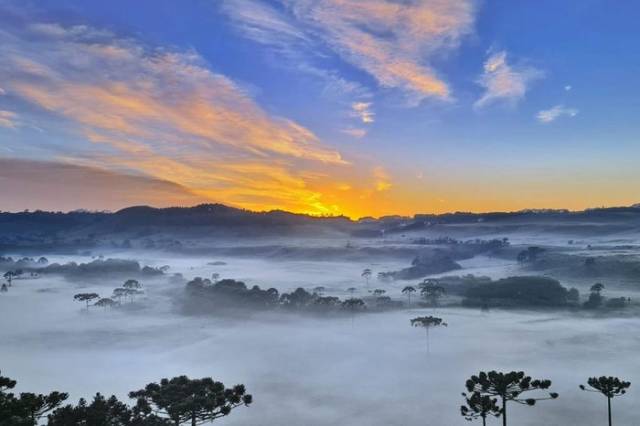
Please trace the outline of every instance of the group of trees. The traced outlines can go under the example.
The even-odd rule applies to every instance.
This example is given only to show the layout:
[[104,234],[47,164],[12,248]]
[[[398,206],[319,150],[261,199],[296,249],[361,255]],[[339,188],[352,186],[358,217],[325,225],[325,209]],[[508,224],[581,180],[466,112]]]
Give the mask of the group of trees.
[[630,298],[623,297],[611,298],[606,298],[601,294],[606,287],[601,283],[596,283],[590,287],[590,293],[587,301],[582,304],[585,309],[597,309],[602,307],[613,308],[622,308],[626,306],[631,301]]
[[187,283],[184,302],[186,310],[191,313],[227,313],[232,310],[247,309],[257,311],[279,309],[290,311],[315,312],[319,313],[335,311],[346,311],[352,313],[366,309],[366,304],[363,299],[353,297],[354,290],[349,298],[344,299],[334,296],[324,296],[325,288],[318,285],[312,293],[302,288],[298,288],[291,292],[280,293],[276,288],[263,289],[256,285],[250,288],[243,282],[231,279],[223,279],[216,282],[197,277]]
[[163,379],[158,383],[149,383],[142,389],[130,392],[129,397],[135,401],[135,405],[130,406],[113,396],[107,398],[98,392],[90,403],[81,398],[77,405],[61,405],[68,399],[68,393],[54,391],[46,395],[29,393],[13,394],[12,390],[16,385],[16,381],[0,375],[0,426],[35,426],[46,417],[48,426],[173,426],[188,425],[195,426],[210,422],[230,414],[233,409],[242,406],[249,406],[253,401],[252,395],[247,393],[244,385],[240,384],[227,388],[223,383],[210,378],[190,379],[186,376],[180,376],[169,379]]
[[[463,417],[470,421],[477,419],[481,419],[483,426],[487,425],[487,419],[491,417],[501,417],[503,426],[507,426],[507,411],[508,403],[516,403],[533,407],[540,400],[550,400],[558,398],[558,394],[554,392],[547,392],[553,382],[546,379],[533,379],[522,371],[513,371],[506,373],[491,371],[481,373],[470,377],[465,384],[466,392],[461,393],[466,403],[460,407],[460,412]],[[612,426],[612,417],[611,400],[615,397],[625,394],[631,383],[615,377],[589,377],[586,386],[580,384],[579,388],[584,391],[600,393],[607,398],[608,416],[608,425]],[[523,395],[537,391],[538,397],[527,397]],[[541,396],[539,391],[543,391]]]
[[[79,293],[74,295],[74,300],[85,303],[87,312],[91,306],[103,307],[104,309],[111,308],[117,305],[121,305],[123,300],[129,300],[130,303],[133,302],[136,296],[144,293],[142,284],[137,280],[133,279],[129,279],[124,282],[123,286],[115,289],[111,297],[100,298],[99,294],[94,292],[86,293]],[[92,305],[89,303],[97,299],[99,299]]]
[[408,299],[408,305],[411,306],[411,296],[419,290],[421,295],[429,305],[435,307],[439,305],[439,302],[442,296],[446,294],[445,288],[440,284],[438,279],[430,278],[424,280],[416,286],[406,286],[402,289],[402,293],[406,295]]

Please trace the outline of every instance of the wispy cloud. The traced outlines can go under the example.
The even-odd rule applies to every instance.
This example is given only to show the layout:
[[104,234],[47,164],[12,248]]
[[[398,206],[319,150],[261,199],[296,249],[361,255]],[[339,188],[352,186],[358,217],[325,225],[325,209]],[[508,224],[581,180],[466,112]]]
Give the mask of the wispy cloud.
[[532,67],[523,65],[514,65],[507,62],[507,51],[500,51],[491,54],[484,63],[484,68],[483,73],[479,78],[478,82],[485,90],[481,98],[476,101],[474,105],[475,108],[481,108],[498,102],[513,104],[524,98],[531,82],[543,76],[541,71]]
[[375,189],[380,192],[389,190],[392,186],[391,178],[387,171],[381,166],[378,166],[373,169],[373,173],[375,181]]
[[374,122],[375,114],[371,109],[371,102],[354,102],[351,106],[352,111],[351,112],[351,116],[358,118],[361,122],[366,124],[370,124]]
[[402,90],[415,103],[427,97],[446,99],[450,98],[450,88],[434,69],[431,63],[435,55],[452,50],[459,45],[461,38],[471,32],[474,19],[474,2],[470,0],[421,0],[406,2],[387,0],[279,0],[277,14],[262,1],[226,0],[225,9],[245,35],[261,43],[272,44],[282,51],[308,48],[310,40],[324,48],[372,76],[381,87]]
[[362,138],[367,135],[367,130],[362,128],[356,128],[350,127],[352,128],[347,128],[342,130],[342,132],[353,137],[358,138]]
[[557,105],[553,107],[546,110],[542,110],[537,113],[536,117],[539,122],[544,123],[550,123],[563,116],[570,117],[575,117],[579,112],[577,109],[563,106],[564,105]]
[[[149,176],[169,180],[187,188],[199,197],[215,199],[250,208],[280,208],[315,213],[339,213],[341,208],[326,200],[322,187],[311,183],[306,174],[313,170],[344,167],[348,164],[340,153],[323,142],[310,130],[286,118],[274,117],[261,108],[239,84],[216,72],[195,52],[150,47],[105,31],[84,26],[64,26],[53,23],[0,29],[0,81],[12,95],[37,106],[51,116],[64,117],[68,132],[95,145],[82,152],[72,150],[62,156],[65,160],[88,166],[143,173]],[[3,112],[4,125],[12,123],[13,113]]]
[[0,110],[0,127],[10,128],[14,128],[17,127],[17,121],[16,123],[17,115],[17,114],[11,111],[4,110]]

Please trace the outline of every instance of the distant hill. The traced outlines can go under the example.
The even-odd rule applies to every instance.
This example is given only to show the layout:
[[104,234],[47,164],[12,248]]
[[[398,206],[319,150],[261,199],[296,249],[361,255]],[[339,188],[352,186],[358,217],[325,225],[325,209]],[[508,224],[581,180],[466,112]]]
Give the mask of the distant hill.
[[475,231],[484,229],[485,234],[526,230],[545,232],[588,234],[592,232],[611,233],[629,231],[640,232],[640,210],[639,206],[591,209],[577,212],[562,210],[531,210],[517,212],[418,214],[413,217],[389,216],[379,219],[369,218],[357,222],[343,216],[333,217],[319,217],[282,211],[256,212],[231,207],[220,204],[203,204],[191,207],[154,208],[146,206],[129,207],[113,213],[78,211],[68,213],[39,211],[12,213],[6,212],[0,213],[0,250],[8,251],[13,247],[31,244],[54,247],[64,243],[84,246],[106,241],[110,238],[121,241],[131,238],[139,239],[153,236],[157,238],[197,238],[206,236],[259,238],[269,236],[285,236],[338,234],[348,238],[374,238],[389,235],[435,230],[442,234],[464,231],[461,236],[471,229]]

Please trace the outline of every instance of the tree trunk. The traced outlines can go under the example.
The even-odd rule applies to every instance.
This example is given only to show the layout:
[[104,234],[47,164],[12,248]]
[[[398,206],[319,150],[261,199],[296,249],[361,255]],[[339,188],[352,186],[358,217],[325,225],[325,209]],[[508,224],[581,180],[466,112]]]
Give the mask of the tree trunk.
[[427,354],[430,354],[430,350],[429,333],[429,327],[425,327],[426,332],[427,348]]
[[483,426],[486,426],[486,415],[483,415],[482,418],[482,422]]
[[612,426],[612,421],[611,404],[611,398],[609,397],[607,398],[608,404],[608,422],[609,426]]
[[196,413],[194,412],[192,412],[191,425],[193,426],[197,426],[196,417]]
[[505,397],[502,397],[502,412],[503,422],[503,426],[507,426],[507,418],[506,405],[506,401]]

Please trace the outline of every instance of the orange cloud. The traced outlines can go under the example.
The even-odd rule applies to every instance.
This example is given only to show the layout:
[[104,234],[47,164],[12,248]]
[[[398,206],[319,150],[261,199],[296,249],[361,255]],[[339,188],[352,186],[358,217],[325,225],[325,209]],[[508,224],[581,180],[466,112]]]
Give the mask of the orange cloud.
[[0,126],[2,127],[11,128],[15,128],[17,125],[16,121],[17,115],[17,114],[11,111],[4,110],[0,110]]
[[433,54],[456,47],[462,37],[471,32],[474,18],[474,6],[472,0],[420,0],[409,2],[399,2],[387,0],[283,0],[293,10],[297,20],[310,28],[335,51],[348,61],[372,75],[382,86],[402,89],[418,102],[426,97],[449,98],[450,91],[447,85],[429,66],[428,61]]
[[[310,189],[307,179],[319,169],[351,167],[338,151],[323,143],[312,131],[288,119],[271,116],[252,100],[245,90],[226,77],[212,72],[202,58],[193,52],[171,52],[164,49],[150,49],[131,40],[118,38],[112,34],[82,26],[64,27],[54,24],[31,26],[29,36],[21,34],[11,37],[0,34],[0,54],[10,51],[0,69],[3,86],[13,94],[67,120],[72,132],[99,146],[80,156],[72,152],[57,156],[68,162],[126,172],[140,172],[152,177],[169,180],[186,187],[199,197],[254,209],[280,208],[311,213],[343,213],[343,208],[327,201],[321,188]],[[8,113],[0,118],[7,121],[11,118]]]

